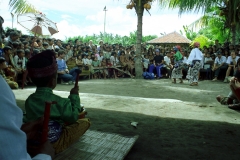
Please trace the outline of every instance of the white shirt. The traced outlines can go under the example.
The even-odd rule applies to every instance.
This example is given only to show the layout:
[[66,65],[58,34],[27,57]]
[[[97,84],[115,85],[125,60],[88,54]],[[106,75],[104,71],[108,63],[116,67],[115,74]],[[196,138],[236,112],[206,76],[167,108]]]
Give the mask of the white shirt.
[[18,56],[17,54],[15,57],[14,55],[14,63],[17,68],[25,69],[26,65],[25,67],[25,58],[24,56],[21,60]]
[[205,57],[204,62],[205,63],[209,61],[212,61],[212,58],[210,57]]
[[111,56],[110,59],[111,64],[114,66],[115,66],[119,64],[119,61],[117,57]]
[[84,65],[87,65],[88,63],[88,59],[87,58],[83,58],[82,60]]
[[[165,56],[164,55],[164,60],[168,66],[171,62],[171,59],[169,57]],[[163,66],[164,67],[166,67],[165,63]]]
[[97,57],[100,62],[102,61],[104,57],[99,55],[98,57]]
[[190,62],[192,62],[194,60],[198,60],[202,61],[203,59],[203,53],[197,48],[193,48],[195,49],[191,49],[193,50],[191,51],[187,61]]
[[203,63],[204,59],[203,53],[198,49],[200,48],[193,48],[195,49],[191,49],[193,50],[191,51],[187,61],[187,64],[193,64],[191,63],[195,60],[199,60],[202,65],[203,68],[204,61]]
[[215,60],[214,64],[221,65],[222,63],[226,63],[226,59],[227,60],[225,56],[221,56],[221,58],[216,57]]
[[183,61],[183,63],[187,63],[187,59],[188,61],[187,57],[184,56]]
[[[0,74],[0,87],[3,92],[4,90],[4,94],[0,94],[0,127],[0,142],[1,146],[0,153],[0,159],[3,160],[31,160],[30,156],[28,154],[26,148],[26,134],[21,130],[23,114],[21,110],[16,104],[15,96],[9,86]],[[35,156],[32,160],[51,160],[51,156],[43,154],[38,154],[40,155]]]
[[[232,56],[228,56],[226,63],[229,64],[231,64],[233,61]],[[240,57],[236,56],[235,60],[236,64],[237,62],[239,58]]]

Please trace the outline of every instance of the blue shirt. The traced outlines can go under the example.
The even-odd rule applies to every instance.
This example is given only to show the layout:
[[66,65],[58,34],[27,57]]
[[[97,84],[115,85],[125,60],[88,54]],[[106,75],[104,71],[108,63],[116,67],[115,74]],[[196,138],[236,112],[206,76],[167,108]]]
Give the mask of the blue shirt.
[[4,54],[3,49],[0,48],[0,57],[4,57]]
[[58,71],[63,71],[67,69],[68,68],[64,59],[57,59]]

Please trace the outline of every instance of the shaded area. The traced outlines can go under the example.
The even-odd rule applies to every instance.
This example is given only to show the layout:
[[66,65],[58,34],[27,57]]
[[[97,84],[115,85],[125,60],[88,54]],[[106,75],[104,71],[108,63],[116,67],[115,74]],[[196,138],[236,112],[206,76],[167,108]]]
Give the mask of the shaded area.
[[[88,108],[88,116],[91,120],[92,125],[91,125],[90,129],[104,132],[115,133],[127,136],[139,135],[139,138],[125,159],[136,159],[141,160],[145,159],[149,160],[160,159],[226,159],[236,160],[240,158],[239,149],[240,151],[240,125],[218,122],[213,122],[193,120],[188,120],[168,118],[164,118],[153,116],[149,116],[141,114],[120,112]],[[130,125],[131,121],[139,122],[137,129]],[[17,100],[17,104],[22,108],[24,108],[24,101]]]

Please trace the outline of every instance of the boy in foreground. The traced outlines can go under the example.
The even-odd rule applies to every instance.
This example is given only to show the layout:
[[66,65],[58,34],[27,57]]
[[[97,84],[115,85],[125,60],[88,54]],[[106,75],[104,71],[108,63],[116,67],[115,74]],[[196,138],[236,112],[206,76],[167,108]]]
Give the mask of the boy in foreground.
[[43,116],[45,103],[46,101],[53,102],[57,102],[57,104],[52,104],[51,108],[50,115],[48,138],[51,143],[52,143],[55,150],[55,153],[59,153],[67,148],[73,143],[77,141],[87,130],[91,126],[88,118],[79,119],[82,109],[80,105],[79,88],[78,86],[71,89],[70,94],[68,98],[63,98],[54,94],[53,95],[53,90],[56,86],[57,80],[57,69],[58,67],[56,62],[55,53],[49,49],[30,58],[27,64],[27,68],[29,76],[37,87],[36,92],[30,95],[27,99],[25,103],[26,115],[24,120],[27,122],[38,119],[38,118]]

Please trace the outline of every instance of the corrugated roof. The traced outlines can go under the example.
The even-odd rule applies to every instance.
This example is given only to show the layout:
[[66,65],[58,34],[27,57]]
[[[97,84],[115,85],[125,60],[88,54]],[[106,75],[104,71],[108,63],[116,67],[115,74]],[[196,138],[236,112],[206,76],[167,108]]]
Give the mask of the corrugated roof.
[[154,44],[172,44],[170,43],[179,44],[188,44],[192,42],[187,38],[180,34],[175,31],[171,33],[170,33],[158,38],[156,38],[147,42],[147,43]]

